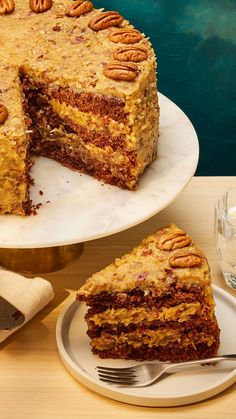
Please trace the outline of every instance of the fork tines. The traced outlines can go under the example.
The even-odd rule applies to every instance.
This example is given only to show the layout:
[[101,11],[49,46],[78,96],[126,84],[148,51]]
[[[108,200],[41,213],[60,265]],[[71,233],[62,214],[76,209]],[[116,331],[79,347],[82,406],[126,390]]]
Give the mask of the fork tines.
[[98,372],[99,378],[102,381],[106,382],[110,384],[116,384],[122,386],[130,386],[135,385],[137,381],[136,379],[136,375],[132,369],[128,368],[113,368],[97,366],[96,368]]

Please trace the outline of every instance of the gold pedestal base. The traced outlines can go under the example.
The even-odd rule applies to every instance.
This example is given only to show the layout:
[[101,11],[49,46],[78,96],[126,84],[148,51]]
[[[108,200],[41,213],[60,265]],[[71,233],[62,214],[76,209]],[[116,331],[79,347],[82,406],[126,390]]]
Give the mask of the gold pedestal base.
[[55,247],[27,249],[12,249],[0,248],[0,266],[9,269],[9,270],[22,273],[39,274],[54,272],[64,268],[72,262],[79,258],[83,251],[84,243],[75,244]]

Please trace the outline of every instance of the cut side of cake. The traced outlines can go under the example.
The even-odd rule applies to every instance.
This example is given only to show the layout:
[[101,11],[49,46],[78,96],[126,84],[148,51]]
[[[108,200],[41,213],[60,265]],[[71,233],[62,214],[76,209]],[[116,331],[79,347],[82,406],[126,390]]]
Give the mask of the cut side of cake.
[[[10,213],[20,215],[28,215],[31,211],[31,202],[29,198],[29,187],[31,182],[29,173],[32,162],[29,151],[30,143],[30,136],[28,128],[30,121],[26,118],[24,110],[24,97],[23,97],[18,74],[18,69],[14,66],[4,65],[0,67],[0,111],[2,107],[5,111],[5,118],[0,125],[0,213]],[[0,122],[1,120],[1,110],[0,112]]]
[[[0,9],[0,61],[10,66],[14,64],[20,80],[18,87],[21,91],[24,101],[23,108],[30,125],[27,129],[31,134],[30,152],[38,156],[45,156],[56,160],[70,168],[90,175],[101,181],[130,190],[136,189],[141,175],[157,156],[157,148],[159,124],[159,114],[156,73],[156,59],[150,41],[117,12],[94,8],[92,2],[85,1],[57,0],[39,3],[35,0],[24,2],[15,0],[11,2],[14,6],[8,11],[7,7]],[[11,110],[10,108],[8,122],[1,124],[2,129],[11,129]],[[4,86],[5,74],[1,81]]]
[[77,293],[77,300],[85,302],[89,307],[85,317],[88,328],[87,334],[91,339],[91,348],[93,353],[98,355],[102,358],[115,358],[141,360],[158,360],[175,362],[214,356],[219,348],[220,334],[214,310],[215,305],[212,291],[210,271],[207,259],[199,248],[186,233],[175,225],[171,224],[145,239],[142,243],[131,252],[116,260],[106,268],[90,277]]

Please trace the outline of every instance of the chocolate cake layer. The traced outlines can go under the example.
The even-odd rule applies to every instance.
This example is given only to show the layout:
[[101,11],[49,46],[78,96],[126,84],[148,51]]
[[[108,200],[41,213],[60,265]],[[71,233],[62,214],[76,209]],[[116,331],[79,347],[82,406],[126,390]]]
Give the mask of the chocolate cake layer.
[[[89,311],[91,314],[96,312],[105,311],[108,307],[119,308],[130,308],[145,304],[150,307],[154,306],[158,308],[163,306],[168,307],[174,306],[183,302],[190,303],[197,301],[202,302],[205,294],[204,289],[200,286],[187,286],[185,287],[177,284],[171,287],[163,293],[162,290],[153,287],[153,290],[150,286],[150,293],[146,293],[139,288],[132,289],[125,292],[112,292],[114,293],[103,292],[85,297],[86,304],[92,307]],[[76,298],[80,299],[79,294]]]
[[215,341],[209,346],[205,343],[196,343],[194,346],[190,345],[184,348],[182,345],[177,345],[176,343],[167,345],[165,346],[149,347],[149,345],[141,345],[138,350],[135,346],[124,344],[115,346],[106,350],[100,350],[96,348],[92,347],[92,352],[102,358],[125,359],[131,359],[139,361],[150,360],[155,360],[175,362],[185,361],[190,360],[207,358],[216,355],[219,345],[219,339],[217,335],[215,337]]

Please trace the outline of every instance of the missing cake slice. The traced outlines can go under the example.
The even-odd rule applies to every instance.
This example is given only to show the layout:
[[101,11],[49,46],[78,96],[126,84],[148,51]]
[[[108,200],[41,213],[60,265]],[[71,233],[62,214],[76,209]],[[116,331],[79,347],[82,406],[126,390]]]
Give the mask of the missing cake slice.
[[87,333],[91,339],[92,352],[103,358],[116,358],[140,360],[152,360],[156,359],[175,362],[212,356],[216,354],[219,346],[219,329],[214,311],[214,306],[209,265],[205,256],[188,235],[173,223],[145,239],[142,243],[131,252],[116,260],[109,266],[90,277],[77,293],[77,301],[85,301],[89,308],[86,315],[86,320],[88,327]]

